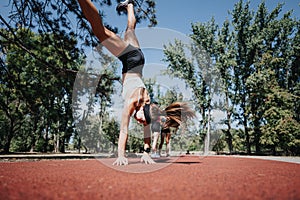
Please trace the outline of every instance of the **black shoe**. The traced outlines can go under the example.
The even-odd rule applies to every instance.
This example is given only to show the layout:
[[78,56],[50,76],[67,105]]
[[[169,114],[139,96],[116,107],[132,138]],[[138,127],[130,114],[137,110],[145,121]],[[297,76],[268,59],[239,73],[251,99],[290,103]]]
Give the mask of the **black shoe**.
[[117,12],[120,13],[122,11],[126,11],[127,5],[131,3],[134,4],[134,0],[126,0],[124,1],[119,3],[116,8]]

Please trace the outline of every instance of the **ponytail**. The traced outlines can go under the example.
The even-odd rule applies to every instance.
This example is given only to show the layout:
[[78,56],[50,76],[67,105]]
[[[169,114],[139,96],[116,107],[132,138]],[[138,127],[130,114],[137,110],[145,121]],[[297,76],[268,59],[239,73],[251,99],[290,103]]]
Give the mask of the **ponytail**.
[[187,103],[183,102],[176,102],[174,103],[173,103],[166,108],[165,107],[165,111],[167,118],[165,125],[167,127],[178,127],[183,121],[184,123],[189,119],[193,118],[196,116],[194,112]]
[[162,111],[160,109],[156,104],[151,104],[149,113],[150,111],[151,120],[152,122],[157,121],[160,117],[161,116],[165,116],[166,120],[164,124],[164,127],[176,127],[180,126],[182,122],[186,122],[187,120],[195,117],[195,113],[194,112],[187,103],[183,102],[175,102],[170,105]]

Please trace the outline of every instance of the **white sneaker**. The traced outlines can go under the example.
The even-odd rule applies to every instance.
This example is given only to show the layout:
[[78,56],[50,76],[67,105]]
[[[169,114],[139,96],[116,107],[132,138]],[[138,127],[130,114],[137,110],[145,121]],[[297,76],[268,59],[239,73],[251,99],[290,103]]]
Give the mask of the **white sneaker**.
[[126,0],[122,2],[121,2],[117,5],[116,9],[120,14],[121,11],[125,11],[128,4],[130,3],[134,4],[134,0]]
[[161,156],[157,153],[152,153],[151,156],[151,158],[159,158]]

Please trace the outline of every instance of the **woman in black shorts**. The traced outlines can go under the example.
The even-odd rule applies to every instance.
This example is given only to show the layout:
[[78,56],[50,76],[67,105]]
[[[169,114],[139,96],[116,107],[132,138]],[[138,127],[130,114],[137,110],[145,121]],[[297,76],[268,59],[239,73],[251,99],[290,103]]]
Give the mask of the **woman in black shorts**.
[[122,83],[123,87],[122,96],[124,100],[124,105],[122,113],[122,118],[120,127],[120,131],[118,143],[118,159],[112,164],[117,165],[128,165],[128,160],[125,156],[125,148],[128,136],[128,128],[131,116],[133,116],[139,123],[144,125],[144,153],[141,160],[147,164],[155,163],[154,162],[149,155],[151,138],[151,133],[149,124],[157,119],[160,114],[159,109],[155,104],[150,104],[150,98],[142,79],[142,72],[145,61],[143,53],[140,48],[139,43],[135,34],[136,20],[134,12],[134,0],[127,0],[118,4],[117,9],[119,11],[123,10],[127,12],[127,27],[125,32],[124,39],[122,39],[103,25],[102,20],[97,9],[91,1],[92,0],[78,0],[81,8],[85,16],[90,23],[94,34],[98,38],[102,45],[106,47],[112,54],[120,59],[123,65],[122,72]]
[[[163,115],[160,110],[157,111],[160,113],[157,117],[156,120],[151,121],[151,125],[152,139],[152,152],[151,156],[152,158],[156,158],[160,157],[159,153],[157,151],[157,146],[159,135],[160,137],[161,127],[162,123],[166,120],[164,116]],[[155,102],[153,104],[157,105],[159,104]]]

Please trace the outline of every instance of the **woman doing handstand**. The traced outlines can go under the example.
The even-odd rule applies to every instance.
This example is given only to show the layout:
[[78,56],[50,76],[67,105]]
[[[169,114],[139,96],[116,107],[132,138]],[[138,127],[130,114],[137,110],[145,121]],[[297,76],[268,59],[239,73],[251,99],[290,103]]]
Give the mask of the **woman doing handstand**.
[[102,20],[96,8],[90,0],[78,0],[79,3],[84,15],[91,24],[93,32],[100,42],[104,46],[115,56],[119,58],[123,65],[122,72],[122,83],[123,87],[122,96],[124,100],[124,105],[122,113],[122,118],[120,127],[120,131],[118,143],[118,159],[112,164],[117,165],[128,165],[128,160],[125,156],[125,148],[128,136],[128,128],[131,116],[133,116],[139,123],[144,125],[144,153],[141,160],[147,164],[155,163],[154,162],[149,155],[150,149],[151,135],[150,126],[151,120],[155,121],[160,114],[161,114],[159,108],[154,104],[150,104],[150,99],[147,91],[142,79],[142,72],[145,60],[135,33],[136,21],[134,10],[133,0],[127,0],[118,4],[117,10],[119,11],[123,10],[127,11],[127,26],[123,40],[121,38],[111,31],[104,27]]

